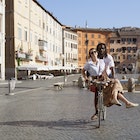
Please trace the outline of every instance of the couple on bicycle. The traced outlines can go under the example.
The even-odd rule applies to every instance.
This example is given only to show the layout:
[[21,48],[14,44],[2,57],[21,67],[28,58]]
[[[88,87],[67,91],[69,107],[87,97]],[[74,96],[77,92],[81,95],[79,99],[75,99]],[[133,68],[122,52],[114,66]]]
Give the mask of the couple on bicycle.
[[[82,74],[86,82],[88,82],[91,77],[93,81],[94,80],[96,79],[100,81],[110,81],[108,85],[105,86],[103,90],[104,96],[104,105],[108,107],[114,104],[119,106],[123,105],[118,101],[120,100],[125,103],[127,109],[128,108],[135,107],[139,105],[139,104],[128,101],[123,95],[123,88],[119,80],[115,78],[115,66],[113,58],[110,54],[107,53],[107,49],[105,44],[103,43],[99,43],[96,49],[92,48],[89,51],[89,59],[82,70]],[[98,100],[98,94],[97,90],[99,89],[93,85],[91,86],[90,87],[91,91],[95,92],[94,104],[95,108],[95,114],[90,118],[93,120],[98,118],[98,110],[97,106]]]

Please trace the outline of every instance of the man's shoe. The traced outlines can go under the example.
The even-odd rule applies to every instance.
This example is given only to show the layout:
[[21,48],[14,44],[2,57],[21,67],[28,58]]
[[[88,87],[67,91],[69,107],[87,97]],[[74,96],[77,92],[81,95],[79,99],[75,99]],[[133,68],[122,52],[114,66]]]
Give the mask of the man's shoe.
[[98,119],[98,114],[94,114],[91,118],[91,120],[95,120]]
[[136,107],[140,105],[136,103],[128,103],[127,105],[126,103],[126,108]]

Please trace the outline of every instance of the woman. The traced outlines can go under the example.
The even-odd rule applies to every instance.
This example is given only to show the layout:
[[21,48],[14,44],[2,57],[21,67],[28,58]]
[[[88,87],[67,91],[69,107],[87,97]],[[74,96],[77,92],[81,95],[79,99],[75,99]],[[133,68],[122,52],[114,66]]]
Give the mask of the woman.
[[[82,70],[82,74],[86,82],[87,81],[89,80],[86,74],[88,70],[88,74],[89,72],[91,79],[92,77],[92,80],[96,79],[100,80],[104,80],[109,77],[106,76],[105,68],[105,64],[103,59],[101,59],[97,58],[97,54],[98,55],[95,49],[93,48],[92,47],[89,51],[89,54],[90,58],[88,62],[87,62]],[[108,92],[111,93],[106,95],[108,96],[105,96],[106,102],[105,101],[106,105],[105,103],[106,106],[110,106],[114,104],[121,106],[119,105],[121,105],[119,101],[117,100],[118,96],[116,95],[119,93],[114,90],[114,92]],[[97,88],[93,89],[95,90],[91,90],[95,92],[94,104],[95,106],[95,114],[91,117],[92,121],[93,119],[97,119],[98,117],[98,110],[97,105],[98,99]],[[116,80],[112,80],[110,85],[106,87],[104,90],[104,93],[106,88],[106,91],[108,91],[108,89],[109,89],[111,88],[107,88],[107,87],[112,86],[110,87],[115,88],[119,85],[115,84],[112,84],[119,82]],[[122,101],[124,101],[125,102],[127,107],[134,106],[138,106],[138,104],[135,104],[130,102],[124,97]]]

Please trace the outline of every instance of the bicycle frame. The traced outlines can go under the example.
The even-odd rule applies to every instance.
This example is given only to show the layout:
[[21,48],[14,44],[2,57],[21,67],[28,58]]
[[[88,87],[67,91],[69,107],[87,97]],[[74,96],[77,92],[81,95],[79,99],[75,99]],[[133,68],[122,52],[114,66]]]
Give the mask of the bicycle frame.
[[98,128],[99,128],[101,123],[101,119],[105,120],[106,118],[106,107],[104,106],[103,97],[103,89],[102,91],[103,87],[103,85],[106,83],[101,82],[97,82],[99,83],[96,83],[98,87]]
[[101,119],[104,120],[106,119],[106,107],[104,106],[103,95],[103,86],[107,84],[105,83],[109,83],[108,82],[100,81],[95,80],[95,81],[90,82],[94,84],[95,84],[98,90],[97,93],[98,91],[98,128],[99,128],[101,123]]

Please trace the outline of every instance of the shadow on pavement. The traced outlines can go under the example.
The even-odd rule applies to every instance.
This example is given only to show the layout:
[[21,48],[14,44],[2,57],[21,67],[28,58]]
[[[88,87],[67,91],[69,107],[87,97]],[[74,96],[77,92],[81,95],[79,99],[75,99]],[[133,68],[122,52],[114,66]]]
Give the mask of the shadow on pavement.
[[94,121],[84,120],[66,120],[60,119],[62,120],[54,121],[41,121],[33,120],[17,121],[1,122],[0,123],[1,127],[3,125],[15,126],[22,127],[48,127],[49,129],[64,130],[80,130],[78,129],[83,130],[90,130],[95,129],[97,128],[97,124],[96,121],[94,125]]

